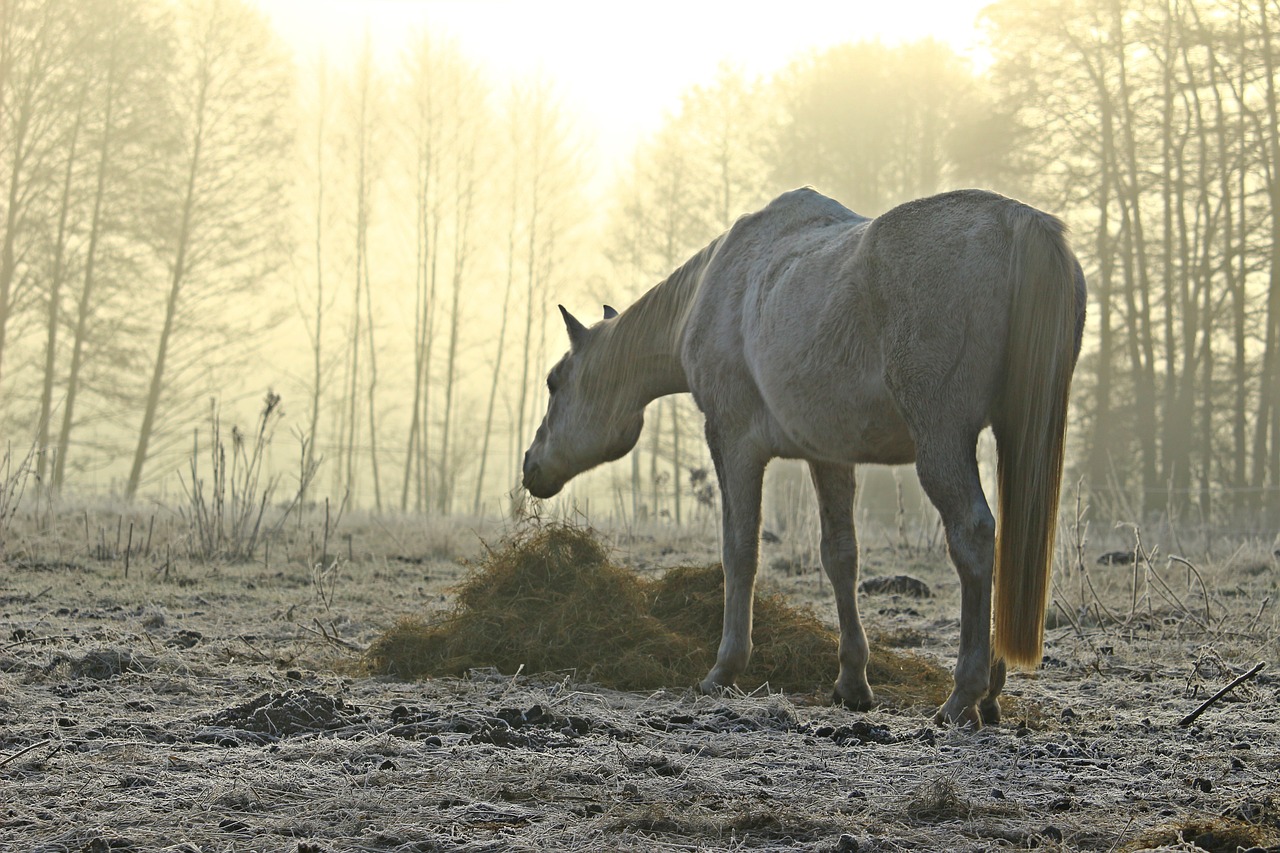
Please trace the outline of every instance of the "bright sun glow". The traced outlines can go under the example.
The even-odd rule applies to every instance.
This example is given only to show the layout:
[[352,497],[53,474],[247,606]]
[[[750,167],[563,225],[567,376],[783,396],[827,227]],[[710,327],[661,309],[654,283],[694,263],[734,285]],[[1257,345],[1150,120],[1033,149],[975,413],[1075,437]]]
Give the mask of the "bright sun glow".
[[632,4],[605,2],[535,2],[510,0],[256,0],[304,64],[323,50],[331,62],[339,65],[360,46],[366,27],[383,66],[393,64],[410,34],[427,28],[456,39],[466,54],[486,66],[499,81],[542,72],[555,80],[566,102],[609,155],[619,156],[639,135],[658,127],[664,112],[677,108],[681,92],[693,84],[711,81],[718,65],[724,62],[751,75],[767,75],[808,51],[871,38],[893,43],[930,37],[950,43],[963,56],[982,62],[975,19],[988,0],[941,0],[889,3],[796,0],[738,3],[658,0]]

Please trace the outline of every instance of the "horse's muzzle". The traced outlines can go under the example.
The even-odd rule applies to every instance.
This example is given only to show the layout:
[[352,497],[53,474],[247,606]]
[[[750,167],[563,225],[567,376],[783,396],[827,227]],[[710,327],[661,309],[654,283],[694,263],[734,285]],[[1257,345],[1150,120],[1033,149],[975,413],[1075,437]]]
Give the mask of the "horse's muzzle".
[[560,492],[563,487],[563,482],[558,482],[545,476],[541,466],[535,463],[531,465],[526,454],[523,470],[523,484],[525,489],[536,498],[544,499],[553,497]]

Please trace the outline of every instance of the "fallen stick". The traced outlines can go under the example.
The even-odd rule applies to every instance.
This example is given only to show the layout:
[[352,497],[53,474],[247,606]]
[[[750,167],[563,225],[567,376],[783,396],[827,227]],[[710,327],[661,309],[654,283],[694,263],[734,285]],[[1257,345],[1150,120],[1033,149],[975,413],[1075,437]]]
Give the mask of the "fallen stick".
[[1239,676],[1204,702],[1195,710],[1180,720],[1179,725],[1184,727],[1189,725],[1197,719],[1208,708],[1240,684],[1256,676],[1265,666],[1265,661],[1258,663],[1249,671]]
[[42,741],[32,744],[0,760],[0,767],[7,765],[20,757],[34,750],[51,743],[51,739],[47,739]]

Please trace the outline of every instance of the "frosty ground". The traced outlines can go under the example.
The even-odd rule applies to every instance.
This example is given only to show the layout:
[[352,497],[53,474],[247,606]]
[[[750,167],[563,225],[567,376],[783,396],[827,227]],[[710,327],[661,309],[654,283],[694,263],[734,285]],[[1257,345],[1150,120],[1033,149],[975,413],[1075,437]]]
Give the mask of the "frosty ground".
[[[120,524],[106,508],[30,521],[10,542],[0,573],[0,850],[180,850],[184,851],[709,850],[770,849],[829,851],[967,850],[1280,849],[1280,683],[1271,667],[1235,689],[1187,726],[1179,722],[1213,693],[1258,662],[1276,662],[1278,565],[1268,542],[1211,543],[1171,563],[1161,541],[1147,541],[1137,563],[1099,565],[1097,546],[1078,554],[1063,546],[1043,667],[1011,677],[1005,722],[977,732],[937,729],[930,708],[890,706],[862,715],[824,705],[828,685],[807,693],[698,697],[684,683],[646,694],[602,689],[567,673],[472,672],[466,677],[408,681],[367,673],[362,652],[400,617],[446,609],[452,587],[478,565],[502,531],[371,517],[351,520],[324,548],[343,553],[328,571],[315,570],[315,534],[303,532],[251,563],[191,562],[155,545],[143,552],[108,546]],[[872,636],[952,665],[958,628],[958,583],[936,540],[864,536],[863,577],[908,574],[927,583],[934,595],[864,594],[863,615]],[[681,562],[714,560],[715,531],[658,528],[603,533],[617,561],[649,577]],[[764,547],[762,580],[834,623],[834,607],[825,580],[798,533]]]

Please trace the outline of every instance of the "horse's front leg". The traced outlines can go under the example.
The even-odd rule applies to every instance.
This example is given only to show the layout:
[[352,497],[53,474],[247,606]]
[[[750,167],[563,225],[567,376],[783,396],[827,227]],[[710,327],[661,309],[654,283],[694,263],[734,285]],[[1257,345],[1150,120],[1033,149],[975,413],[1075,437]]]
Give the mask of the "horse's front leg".
[[834,589],[840,628],[839,657],[840,667],[834,693],[834,701],[856,711],[869,710],[874,704],[874,697],[866,676],[869,651],[867,639],[857,610],[858,549],[853,514],[856,481],[853,466],[810,463],[810,470],[818,500],[821,525],[821,561]]
[[703,693],[711,693],[722,687],[731,686],[746,667],[752,651],[752,614],[755,578],[758,564],[763,472],[767,461],[759,459],[755,454],[721,445],[709,430],[708,437],[721,491],[723,530],[724,609],[722,635],[715,664],[699,686]]

